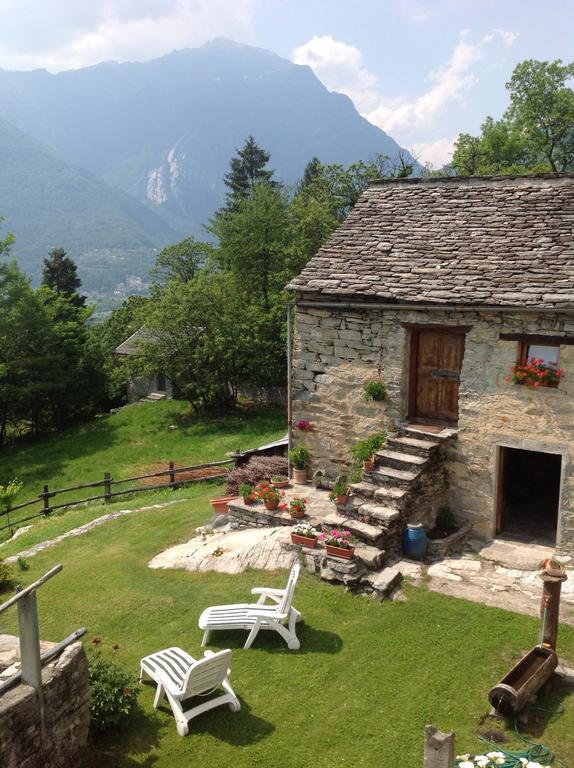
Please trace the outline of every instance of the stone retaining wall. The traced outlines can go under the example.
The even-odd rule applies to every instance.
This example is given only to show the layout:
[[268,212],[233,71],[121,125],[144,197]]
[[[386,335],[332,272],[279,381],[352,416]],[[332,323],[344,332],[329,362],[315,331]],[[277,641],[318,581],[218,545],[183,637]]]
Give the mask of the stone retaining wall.
[[89,706],[90,697],[89,690],[87,660],[81,643],[74,643],[63,651],[57,659],[44,667],[42,673],[44,685],[45,717],[45,729],[42,733],[35,690],[25,685],[20,685],[0,696],[0,767],[5,768],[77,768],[82,765],[87,744],[90,719]]
[[[308,420],[312,426],[305,433],[294,428],[294,444],[306,444],[312,455],[312,467],[334,475],[349,463],[348,446],[386,424],[392,426],[403,423],[407,417],[410,334],[408,324],[471,326],[466,339],[459,394],[459,434],[448,455],[449,503],[461,519],[471,524],[479,535],[489,538],[494,536],[497,459],[500,445],[561,454],[562,458],[561,498],[557,542],[561,550],[574,552],[574,474],[571,466],[574,455],[574,346],[561,346],[559,364],[566,376],[557,389],[532,389],[503,381],[517,358],[517,342],[500,340],[500,333],[561,334],[574,335],[574,316],[570,315],[403,310],[327,308],[297,306],[295,326],[293,372],[293,421]],[[377,377],[378,367],[388,392],[385,402],[363,402],[363,383]]]

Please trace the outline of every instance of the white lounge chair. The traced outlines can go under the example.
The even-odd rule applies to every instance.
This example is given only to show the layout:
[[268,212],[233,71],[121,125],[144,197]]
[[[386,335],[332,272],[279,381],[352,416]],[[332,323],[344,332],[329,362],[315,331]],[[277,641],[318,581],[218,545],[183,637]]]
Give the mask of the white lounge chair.
[[[261,629],[276,631],[284,638],[290,650],[300,649],[300,642],[296,635],[296,623],[301,619],[301,615],[292,605],[293,594],[300,570],[299,564],[295,564],[291,570],[286,589],[277,589],[262,587],[252,588],[251,593],[260,596],[256,604],[231,604],[210,607],[203,611],[199,619],[199,626],[204,632],[201,646],[206,646],[211,630],[250,629],[244,648],[249,649]],[[271,604],[266,603],[267,598],[271,600]]]
[[[215,707],[226,704],[235,712],[240,710],[240,703],[231,686],[228,679],[232,654],[230,649],[216,653],[205,651],[204,658],[197,660],[178,647],[171,647],[141,659],[140,665],[140,682],[146,675],[158,684],[154,700],[154,708],[158,707],[164,694],[172,709],[175,718],[178,733],[183,737],[189,732],[189,720]],[[192,697],[206,696],[214,692],[218,689],[223,689],[224,693],[184,711],[181,703]]]

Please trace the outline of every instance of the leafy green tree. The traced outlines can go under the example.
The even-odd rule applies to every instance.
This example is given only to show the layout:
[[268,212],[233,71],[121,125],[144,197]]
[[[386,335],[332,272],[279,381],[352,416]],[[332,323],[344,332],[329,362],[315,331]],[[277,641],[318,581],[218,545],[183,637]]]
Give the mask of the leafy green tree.
[[183,282],[188,282],[196,276],[201,268],[213,257],[214,247],[209,243],[196,240],[192,237],[188,237],[178,243],[166,246],[158,255],[155,264],[151,271],[152,278],[158,283],[162,284],[171,279],[175,278]]
[[547,62],[528,60],[517,65],[510,80],[506,85],[510,93],[510,106],[500,120],[496,121],[489,117],[484,121],[479,137],[461,133],[456,141],[452,164],[458,175],[521,174],[550,171],[566,171],[574,168],[574,90],[566,84],[574,77],[574,64],[562,65],[561,61]]
[[230,169],[224,178],[224,182],[228,189],[226,210],[234,210],[241,200],[249,198],[257,184],[264,182],[271,182],[274,171],[265,167],[270,159],[270,154],[256,144],[255,138],[251,134],[246,140],[244,145],[230,161]]
[[42,276],[42,284],[65,296],[74,303],[79,306],[84,306],[87,297],[78,295],[78,290],[81,286],[81,281],[77,275],[77,266],[73,260],[66,255],[66,251],[62,248],[54,248],[50,253],[49,257],[44,259],[44,264]]

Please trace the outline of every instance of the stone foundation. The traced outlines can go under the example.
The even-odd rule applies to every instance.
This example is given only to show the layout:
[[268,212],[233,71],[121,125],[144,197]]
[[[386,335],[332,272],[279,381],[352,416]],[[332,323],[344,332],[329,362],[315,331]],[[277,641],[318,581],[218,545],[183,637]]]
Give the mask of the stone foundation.
[[[42,671],[45,712],[45,729],[41,727],[36,691],[26,685],[19,685],[0,696],[0,767],[5,768],[77,768],[82,765],[87,745],[90,720],[89,703],[90,699],[87,660],[81,643],[74,643],[66,648],[57,659],[45,666]],[[0,636],[0,645],[16,647],[17,638]]]

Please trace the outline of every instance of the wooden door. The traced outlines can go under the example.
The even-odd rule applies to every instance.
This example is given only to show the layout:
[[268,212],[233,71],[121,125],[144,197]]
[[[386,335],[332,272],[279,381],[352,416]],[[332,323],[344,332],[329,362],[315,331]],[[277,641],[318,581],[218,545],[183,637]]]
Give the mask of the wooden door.
[[434,329],[424,330],[415,333],[413,341],[414,345],[413,363],[415,368],[414,377],[411,381],[414,391],[414,403],[412,409],[412,415],[417,418],[454,423],[458,422],[458,397],[460,374],[464,350],[464,333]]

